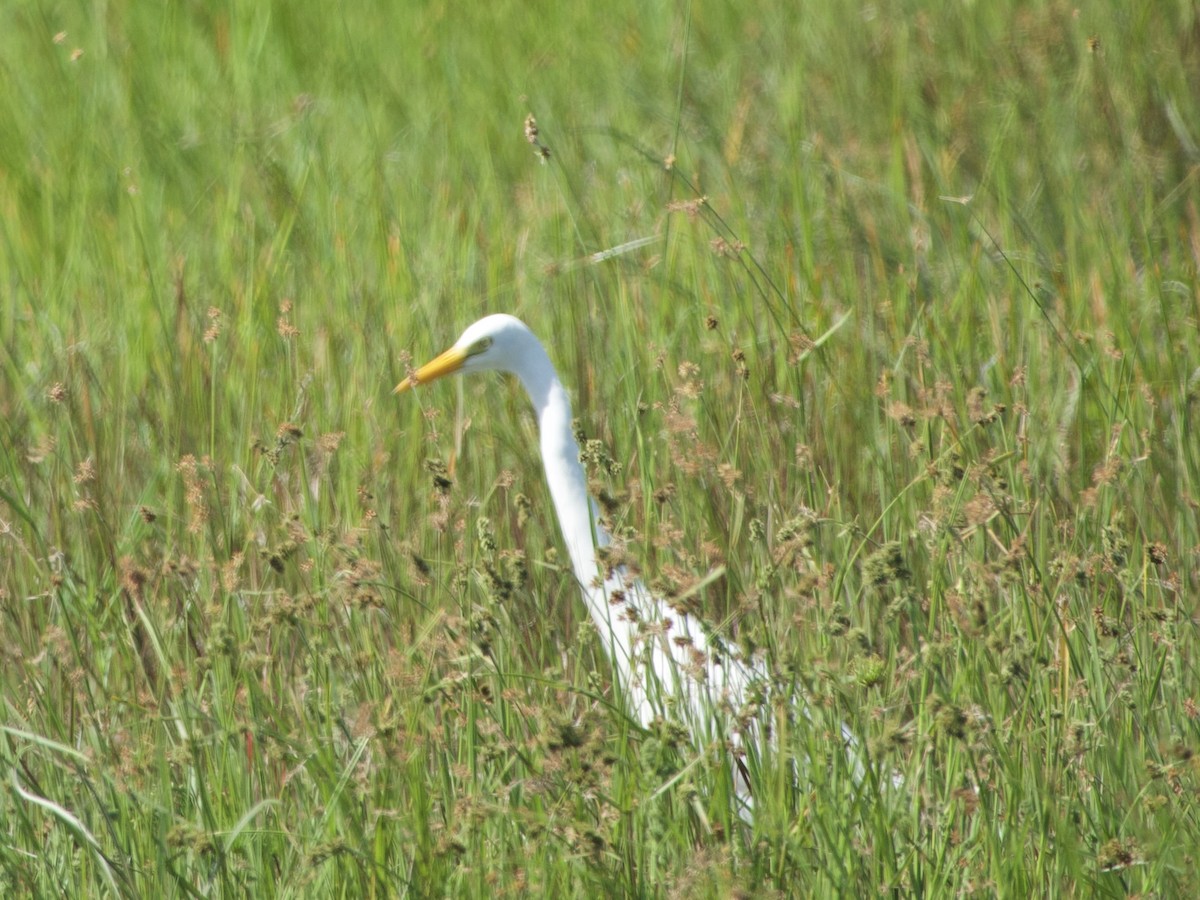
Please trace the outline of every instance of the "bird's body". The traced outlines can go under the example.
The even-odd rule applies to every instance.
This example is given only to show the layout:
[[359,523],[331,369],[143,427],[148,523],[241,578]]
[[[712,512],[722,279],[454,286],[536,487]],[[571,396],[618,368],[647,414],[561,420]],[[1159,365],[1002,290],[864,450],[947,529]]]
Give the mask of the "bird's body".
[[[396,392],[457,372],[493,370],[511,373],[521,381],[536,411],[545,476],[577,581],[593,621],[612,660],[629,710],[644,727],[660,716],[681,718],[691,727],[697,745],[716,739],[729,741],[735,749],[754,739],[753,731],[762,727],[761,701],[767,684],[766,670],[758,661],[745,659],[738,651],[724,652],[693,616],[667,606],[621,568],[606,575],[597,558],[597,549],[610,543],[587,489],[586,477],[573,431],[570,399],[541,342],[523,322],[509,315],[490,315],[471,325],[451,348],[398,384]],[[748,799],[744,768],[740,766],[739,793]]]

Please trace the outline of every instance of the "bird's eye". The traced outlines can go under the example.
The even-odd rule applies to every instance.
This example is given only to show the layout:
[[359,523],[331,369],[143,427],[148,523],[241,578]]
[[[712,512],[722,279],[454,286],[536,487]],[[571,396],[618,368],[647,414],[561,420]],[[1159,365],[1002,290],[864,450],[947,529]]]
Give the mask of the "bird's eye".
[[467,352],[467,356],[473,356],[481,354],[487,351],[493,345],[493,339],[490,337],[484,337],[473,343]]

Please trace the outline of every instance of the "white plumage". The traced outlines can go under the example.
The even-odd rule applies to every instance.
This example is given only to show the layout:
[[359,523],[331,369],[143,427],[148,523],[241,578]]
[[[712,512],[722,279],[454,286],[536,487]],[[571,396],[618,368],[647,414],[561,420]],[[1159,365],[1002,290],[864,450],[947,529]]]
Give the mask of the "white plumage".
[[[597,550],[611,541],[601,524],[596,506],[588,494],[586,478],[573,432],[570,399],[542,344],[525,324],[513,316],[500,314],[485,317],[468,327],[451,348],[396,386],[397,393],[452,373],[493,370],[515,374],[527,391],[537,417],[544,472],[562,533],[585,604],[613,663],[630,712],[646,727],[659,715],[676,715],[690,726],[698,746],[715,739],[729,740],[736,749],[755,735],[740,733],[736,720],[748,723],[751,730],[761,727],[762,714],[756,711],[768,681],[762,664],[715,646],[703,627],[692,616],[669,607],[621,569],[606,578],[597,561]],[[738,792],[749,799],[744,767],[738,764]],[[843,727],[846,742],[854,743]]]

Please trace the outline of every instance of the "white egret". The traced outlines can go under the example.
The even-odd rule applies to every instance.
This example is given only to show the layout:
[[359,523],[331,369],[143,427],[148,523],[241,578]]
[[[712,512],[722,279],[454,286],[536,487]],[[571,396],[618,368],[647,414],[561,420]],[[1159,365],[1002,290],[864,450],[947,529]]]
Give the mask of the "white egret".
[[[586,478],[573,432],[570,399],[541,342],[524,323],[509,314],[489,315],[468,327],[450,349],[418,369],[395,388],[396,394],[451,374],[493,370],[515,375],[525,388],[536,412],[544,471],[561,530],[584,601],[612,661],[629,709],[645,727],[659,715],[676,715],[691,727],[697,746],[714,739],[729,740],[736,751],[755,736],[746,732],[761,728],[763,699],[769,682],[764,667],[735,650],[727,651],[690,614],[667,606],[622,569],[606,576],[597,559],[597,548],[607,546],[611,539],[601,524],[596,505],[588,495]],[[738,760],[738,792],[748,801],[747,773]],[[854,744],[843,728],[844,739]]]

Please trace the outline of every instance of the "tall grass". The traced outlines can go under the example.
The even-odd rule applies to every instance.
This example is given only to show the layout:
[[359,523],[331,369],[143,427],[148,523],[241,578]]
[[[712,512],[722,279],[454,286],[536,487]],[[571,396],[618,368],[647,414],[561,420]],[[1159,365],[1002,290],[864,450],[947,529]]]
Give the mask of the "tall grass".
[[[1057,2],[962,4],[942,15],[910,1],[796,10],[785,4],[357,4],[63,4],[25,0],[0,10],[0,236],[0,699],[0,893],[25,896],[756,895],[1197,895],[1197,589],[1200,351],[1200,21],[1190,2],[1085,8]],[[395,401],[389,389],[484,311],[514,311],[540,334],[573,393],[582,428],[620,467],[596,473],[648,583],[688,599],[811,701],[812,722],[781,721],[779,749],[754,760],[754,824],[738,820],[725,753],[697,751],[671,721],[644,733],[625,715],[561,554],[525,399],[515,385],[483,377]],[[898,786],[857,779],[832,747],[843,720]],[[532,112],[548,159],[521,135]],[[811,760],[804,783],[790,780],[792,758]]]

